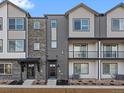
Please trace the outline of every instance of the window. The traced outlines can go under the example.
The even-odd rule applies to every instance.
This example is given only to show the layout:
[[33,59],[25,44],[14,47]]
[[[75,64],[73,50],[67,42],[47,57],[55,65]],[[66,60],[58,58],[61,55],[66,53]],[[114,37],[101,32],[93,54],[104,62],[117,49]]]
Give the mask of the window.
[[57,44],[56,40],[54,41],[52,40],[51,44],[51,48],[57,48]]
[[39,21],[34,21],[33,26],[34,29],[40,29],[41,27],[41,25]]
[[104,63],[103,66],[103,74],[111,75],[116,74],[117,74],[117,64],[112,63],[114,64],[110,63],[112,64],[108,63]]
[[110,57],[114,58],[118,57],[118,47],[115,43],[115,45],[104,45],[104,52],[103,53],[104,57],[108,57],[109,58]]
[[8,51],[11,52],[24,52],[24,40],[9,40],[8,43]]
[[86,58],[87,56],[87,45],[85,44],[75,44],[74,47],[74,58]]
[[57,21],[55,20],[51,20],[51,28],[57,28]]
[[124,19],[114,18],[112,20],[112,30],[115,31],[122,31],[123,30],[124,32]]
[[88,74],[89,72],[89,68],[88,64],[84,63],[86,64],[82,64],[78,63],[80,64],[76,63],[78,64],[74,64],[74,74]]
[[24,31],[25,25],[24,27],[25,22],[24,24],[24,18],[9,18],[9,30]]
[[51,48],[57,48],[57,21],[55,20],[51,20]]
[[4,51],[3,50],[3,42],[4,41],[0,40],[0,52]]
[[12,65],[10,64],[0,64],[0,74],[3,75],[8,75],[12,74]]
[[40,43],[34,43],[34,50],[40,50]]
[[85,19],[80,19],[76,18],[78,19],[74,19],[74,31],[85,31],[83,32],[88,31],[89,31],[89,19],[87,19],[83,18]]
[[3,30],[3,18],[0,17],[0,30]]

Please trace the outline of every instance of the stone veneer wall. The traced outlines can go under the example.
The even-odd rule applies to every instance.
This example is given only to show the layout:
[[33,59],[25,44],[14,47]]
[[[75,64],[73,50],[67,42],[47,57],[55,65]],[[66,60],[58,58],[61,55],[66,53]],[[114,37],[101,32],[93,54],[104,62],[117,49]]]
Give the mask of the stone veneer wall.
[[[45,79],[46,77],[46,19],[42,18],[29,18],[28,25],[28,57],[33,58],[41,58],[40,63],[40,72],[38,72],[37,67],[36,65],[35,72],[35,78],[38,79]],[[41,29],[37,30],[34,29],[33,26],[34,21],[39,21],[41,25]],[[36,51],[34,49],[34,43],[40,43],[40,50]]]

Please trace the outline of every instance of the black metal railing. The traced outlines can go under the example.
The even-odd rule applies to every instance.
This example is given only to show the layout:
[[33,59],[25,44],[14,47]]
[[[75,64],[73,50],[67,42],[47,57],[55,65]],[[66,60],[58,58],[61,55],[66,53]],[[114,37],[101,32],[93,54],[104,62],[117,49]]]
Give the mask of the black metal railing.
[[[96,51],[69,51],[69,58],[124,58],[124,51],[100,51],[102,52]],[[99,54],[100,52],[100,56]]]
[[97,51],[69,51],[69,58],[98,58],[98,54]]
[[103,51],[101,52],[102,56],[101,54],[102,58],[124,58],[124,51]]

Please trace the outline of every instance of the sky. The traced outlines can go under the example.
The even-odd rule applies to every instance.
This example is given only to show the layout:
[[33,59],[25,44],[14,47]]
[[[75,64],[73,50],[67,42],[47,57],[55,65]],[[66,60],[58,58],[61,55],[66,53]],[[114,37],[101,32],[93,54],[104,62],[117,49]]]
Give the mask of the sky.
[[[45,14],[63,14],[67,11],[79,4],[82,3],[86,4],[88,6],[96,11],[100,13],[104,13],[112,8],[118,4],[123,2],[124,4],[124,0],[8,0],[12,2],[18,6],[22,8],[28,12],[30,13],[30,15],[34,17],[34,16],[39,17],[43,16]],[[4,0],[0,0],[1,3]]]

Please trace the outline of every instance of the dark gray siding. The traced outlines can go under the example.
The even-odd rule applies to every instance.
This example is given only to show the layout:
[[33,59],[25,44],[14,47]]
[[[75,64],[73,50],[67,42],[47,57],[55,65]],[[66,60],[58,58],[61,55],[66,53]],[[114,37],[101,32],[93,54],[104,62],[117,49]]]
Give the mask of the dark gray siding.
[[[61,15],[57,16],[53,16],[53,15],[51,16],[47,16],[48,20],[47,18],[47,59],[50,63],[50,61],[53,62],[50,60],[57,60],[57,64],[59,65],[60,69],[63,74],[64,75],[60,75],[60,73],[59,73],[57,69],[57,78],[61,77],[63,79],[67,79],[68,75],[68,48],[67,44],[68,46],[68,41],[67,37],[68,37],[67,25],[67,21],[66,17]],[[52,49],[51,46],[51,26],[50,28],[51,24],[50,23],[51,19],[56,19],[57,21],[57,47],[56,49]],[[63,55],[62,53],[63,50]]]

